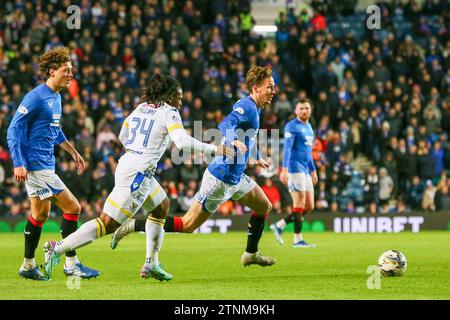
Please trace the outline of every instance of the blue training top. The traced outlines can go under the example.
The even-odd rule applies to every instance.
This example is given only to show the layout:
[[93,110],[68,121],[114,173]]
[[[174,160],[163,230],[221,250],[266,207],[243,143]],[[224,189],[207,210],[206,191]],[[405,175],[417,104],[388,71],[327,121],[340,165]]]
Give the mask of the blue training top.
[[60,94],[51,90],[45,83],[36,87],[26,94],[18,108],[11,122],[7,132],[7,142],[12,155],[14,167],[19,167],[24,166],[27,170],[32,171],[55,168],[54,143],[60,144],[67,140],[63,132],[60,127],[60,123],[62,110]]
[[234,185],[238,184],[244,171],[245,171],[251,151],[255,159],[259,159],[256,143],[256,138],[258,133],[260,122],[260,110],[250,95],[245,98],[241,99],[234,104],[232,112],[225,117],[223,121],[219,124],[219,128],[225,140],[225,143],[228,147],[233,140],[238,140],[244,143],[248,151],[244,154],[240,153],[235,147],[236,156],[232,160],[223,156],[217,156],[208,167],[212,175],[225,183]]
[[312,156],[312,150],[314,139],[314,133],[312,127],[309,122],[306,123],[296,118],[287,123],[284,130],[285,140],[283,153],[282,168],[288,168],[288,173],[297,173],[302,172],[308,174],[316,170]]

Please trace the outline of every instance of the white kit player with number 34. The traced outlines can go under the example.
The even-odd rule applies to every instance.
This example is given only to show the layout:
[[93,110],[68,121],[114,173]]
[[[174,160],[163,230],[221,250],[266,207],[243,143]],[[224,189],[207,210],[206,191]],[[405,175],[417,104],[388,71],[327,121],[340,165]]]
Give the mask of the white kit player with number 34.
[[[119,137],[127,151],[120,159],[115,174],[115,186],[105,203],[104,211],[121,224],[134,216],[141,207],[150,212],[159,205],[166,196],[165,192],[153,176],[158,162],[167,148],[172,138],[177,146],[183,146],[186,134],[183,128],[179,111],[166,103],[156,109],[145,102],[137,107],[127,118],[124,122]],[[201,151],[216,152],[216,147],[212,145],[204,145],[196,141]]]
[[172,275],[163,270],[158,260],[158,256],[164,236],[164,223],[169,211],[170,202],[165,192],[153,176],[158,162],[172,140],[178,148],[233,157],[235,153],[231,148],[203,143],[188,135],[183,127],[178,109],[182,104],[182,91],[181,86],[175,78],[156,74],[151,79],[149,85],[143,92],[143,102],[124,121],[119,137],[125,148],[126,152],[120,159],[115,172],[115,186],[107,198],[100,217],[83,224],[78,231],[59,242],[49,241],[44,245],[46,273],[51,277],[52,269],[55,264],[59,263],[59,255],[67,251],[86,245],[99,238],[113,232],[142,208],[150,213],[146,221],[147,249],[146,261],[139,274],[144,278],[151,277],[161,280],[172,280]]

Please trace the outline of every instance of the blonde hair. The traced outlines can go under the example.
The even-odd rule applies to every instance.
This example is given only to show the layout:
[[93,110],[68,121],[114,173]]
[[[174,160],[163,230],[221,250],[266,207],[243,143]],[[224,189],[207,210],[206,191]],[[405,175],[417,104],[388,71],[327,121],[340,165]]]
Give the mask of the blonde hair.
[[50,74],[50,69],[57,69],[64,63],[71,61],[71,50],[67,47],[56,47],[46,52],[39,57],[39,73],[45,77],[45,78],[49,78]]

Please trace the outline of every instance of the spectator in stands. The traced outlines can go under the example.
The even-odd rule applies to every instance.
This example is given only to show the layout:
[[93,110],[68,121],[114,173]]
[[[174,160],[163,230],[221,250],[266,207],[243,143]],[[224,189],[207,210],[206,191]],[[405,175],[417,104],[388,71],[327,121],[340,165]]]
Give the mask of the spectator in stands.
[[371,166],[367,174],[365,179],[366,183],[364,188],[365,192],[365,203],[368,204],[373,203],[377,203],[378,201],[379,187],[379,177],[376,166]]
[[436,192],[436,188],[431,180],[427,180],[425,185],[425,189],[423,193],[422,204],[421,206],[423,210],[428,211],[434,211],[436,210],[435,199]]
[[408,195],[409,197],[408,201],[412,209],[421,209],[421,205],[423,196],[423,189],[424,189],[420,179],[419,176],[414,176],[410,187],[408,191]]
[[380,205],[384,206],[384,205],[388,203],[391,198],[394,185],[393,179],[390,177],[386,168],[382,167],[379,171],[379,178],[380,176],[379,185],[379,199]]

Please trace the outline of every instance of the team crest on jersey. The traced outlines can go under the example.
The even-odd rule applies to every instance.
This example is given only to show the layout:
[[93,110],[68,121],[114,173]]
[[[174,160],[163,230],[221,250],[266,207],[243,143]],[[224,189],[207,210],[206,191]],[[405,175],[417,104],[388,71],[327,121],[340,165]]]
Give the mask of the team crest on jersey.
[[22,103],[17,110],[19,113],[24,114],[24,115],[28,113],[28,110]]
[[285,132],[285,138],[290,138],[292,135],[290,132]]
[[236,111],[242,115],[244,114],[244,111],[242,107],[239,107],[234,110]]

